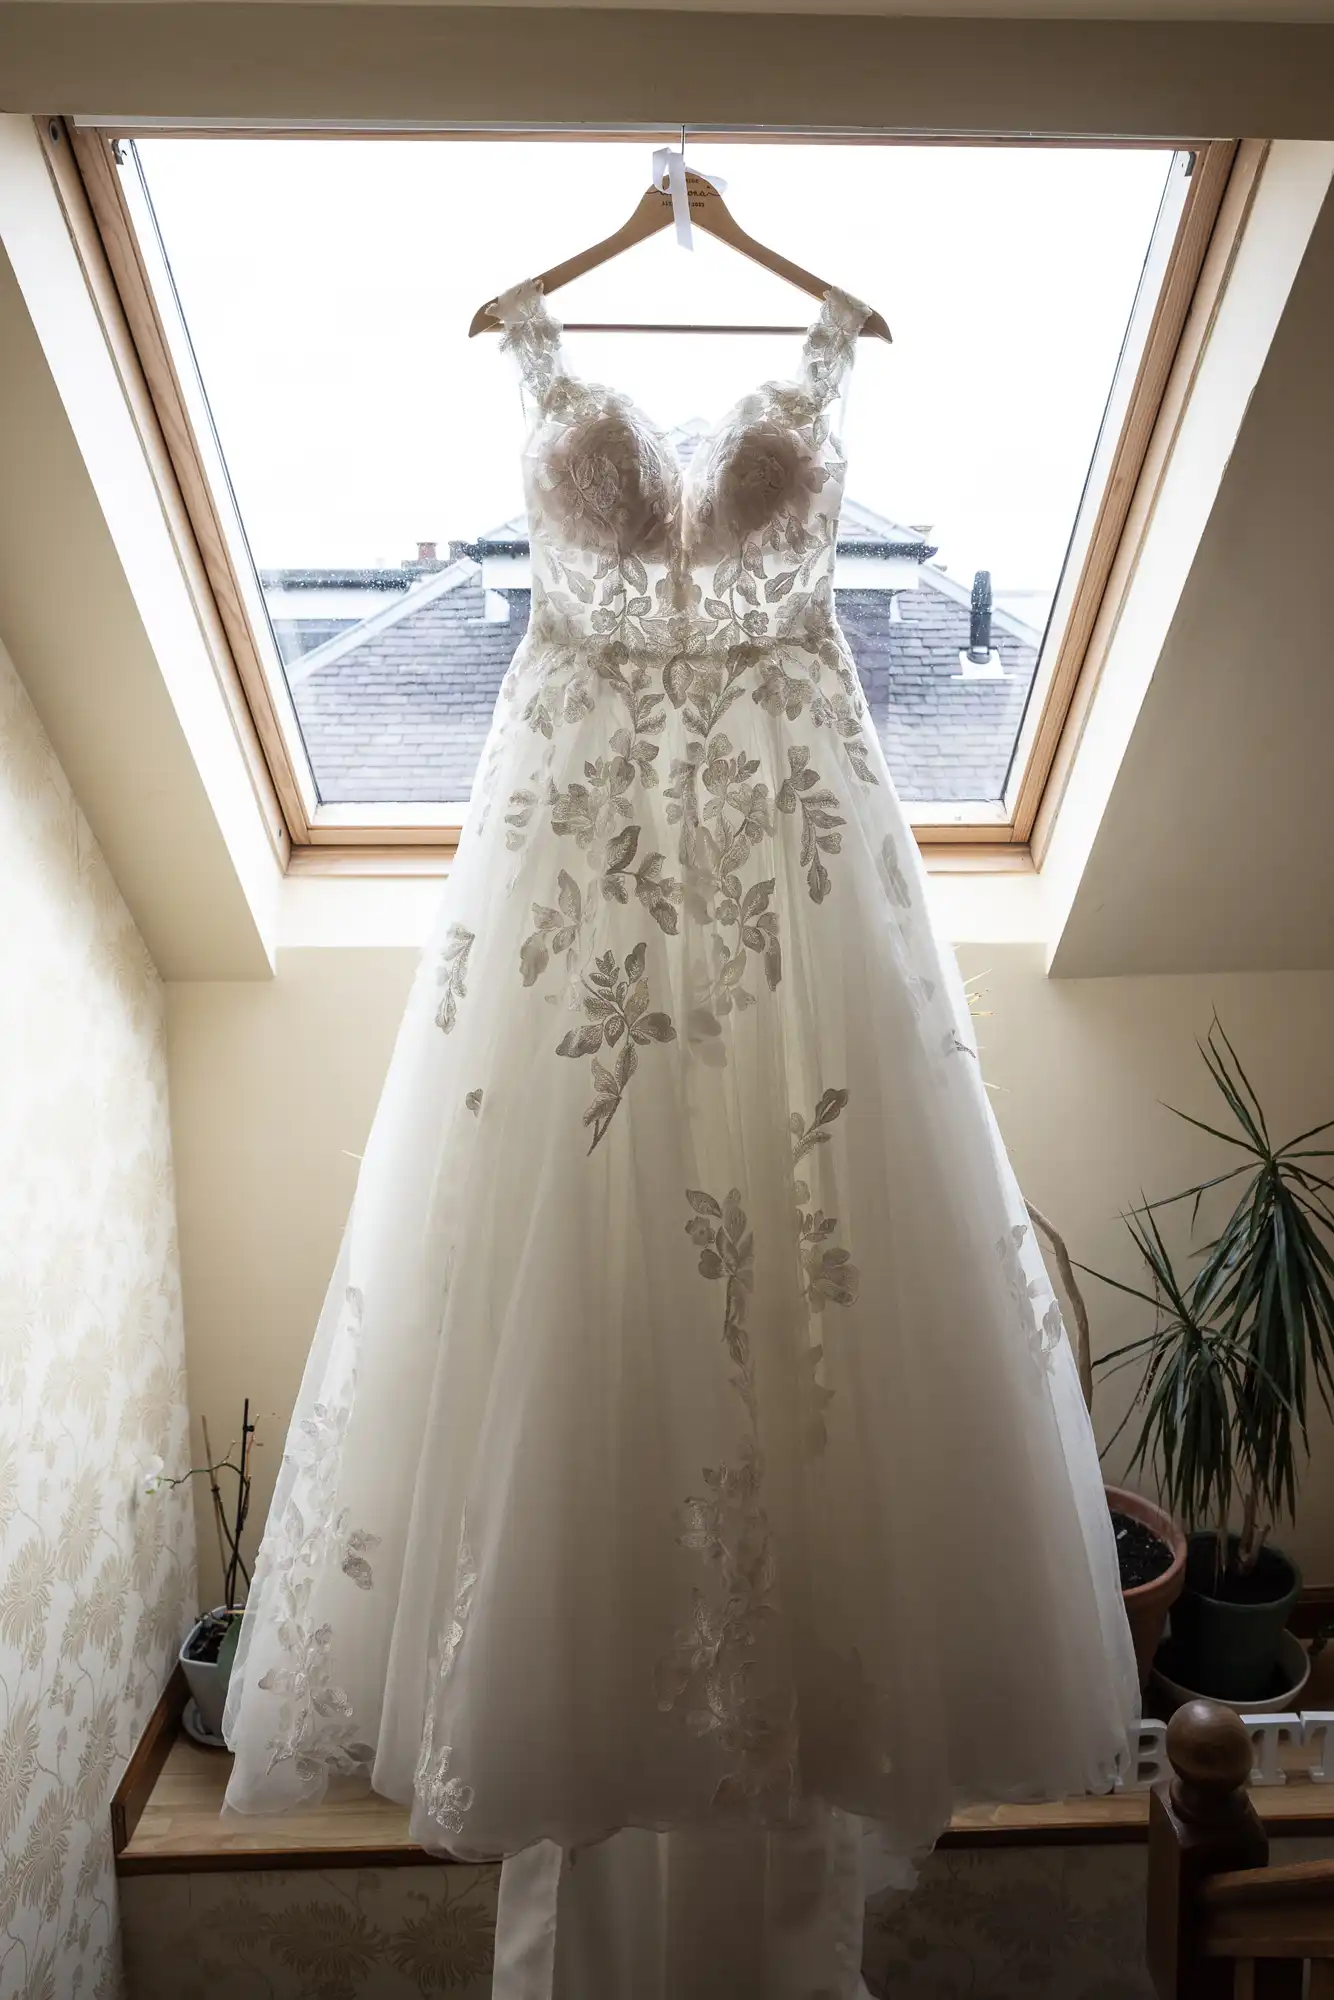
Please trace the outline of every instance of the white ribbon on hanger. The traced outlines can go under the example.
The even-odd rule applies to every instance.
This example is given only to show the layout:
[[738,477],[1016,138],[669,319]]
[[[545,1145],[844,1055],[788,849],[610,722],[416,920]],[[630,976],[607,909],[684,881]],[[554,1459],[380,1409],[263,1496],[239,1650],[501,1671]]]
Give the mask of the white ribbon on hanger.
[[[691,225],[683,148],[664,147],[655,150],[653,157],[653,185],[660,189],[665,175],[671,198],[676,237],[679,246],[688,251],[693,251],[693,233]],[[702,173],[696,166],[689,170],[721,195],[727,184],[721,177]]]

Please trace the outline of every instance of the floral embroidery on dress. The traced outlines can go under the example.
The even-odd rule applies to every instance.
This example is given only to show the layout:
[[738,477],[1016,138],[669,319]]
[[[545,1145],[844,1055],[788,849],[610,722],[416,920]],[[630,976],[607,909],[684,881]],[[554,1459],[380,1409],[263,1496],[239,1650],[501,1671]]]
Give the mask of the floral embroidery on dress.
[[702,475],[692,483],[687,548],[690,563],[714,562],[755,537],[782,534],[782,545],[791,554],[799,553],[815,500],[830,478],[831,469],[823,462],[819,449],[824,437],[803,435],[802,429],[767,413],[764,390],[746,398],[714,437],[704,455]]
[[431,1692],[427,1702],[422,1741],[415,1773],[415,1791],[429,1817],[446,1833],[457,1836],[474,1797],[474,1789],[450,1775],[454,1748],[448,1744],[435,1748],[436,1709],[441,1694],[450,1677],[464,1638],[479,1573],[468,1542],[466,1517],[461,1528],[455,1575],[455,1597],[452,1613],[432,1665]]
[[838,829],[846,823],[838,811],[840,801],[832,789],[815,789],[820,783],[819,774],[810,766],[810,751],[803,746],[790,746],[788,750],[789,774],[777,793],[775,802],[779,811],[790,814],[800,811],[802,830],[800,863],[807,871],[808,888],[812,901],[820,903],[830,891],[830,876],[821,858],[823,854],[841,852],[842,837]]
[[585,924],[603,900],[626,906],[632,889],[642,908],[667,935],[677,934],[681,885],[665,874],[666,857],[658,850],[637,862],[641,828],[629,825],[605,842],[598,864],[602,870],[583,892],[568,870],[558,872],[556,905],[532,904],[535,929],[520,945],[520,969],[524,985],[534,985],[555,956],[565,955],[567,976],[574,976],[574,950]]
[[533,986],[547,968],[552,953],[570,955],[578,938],[583,920],[583,903],[581,891],[569,872],[563,869],[559,872],[556,908],[535,903],[531,906],[537,929],[522,941],[520,949],[520,969],[524,986]]
[[350,1528],[348,1510],[342,1510],[336,1520],[334,1530],[335,1540],[341,1551],[340,1569],[361,1590],[370,1590],[373,1586],[373,1572],[367,1557],[368,1552],[379,1546],[381,1538],[363,1530]]
[[[584,1114],[584,1125],[592,1128],[591,1153],[605,1136],[638,1063],[638,1048],[651,1044],[675,1041],[677,1033],[667,1013],[649,1011],[649,988],[645,973],[647,946],[640,942],[626,955],[623,974],[613,953],[602,954],[583,982],[582,1007],[588,1018],[584,1025],[565,1034],[556,1053],[573,1059],[592,1055],[593,1102]],[[597,1059],[603,1048],[618,1050],[611,1069]]]
[[704,1469],[705,1493],[686,1500],[679,1545],[702,1556],[718,1575],[714,1591],[693,1590],[691,1622],[677,1633],[675,1649],[658,1668],[658,1703],[663,1712],[680,1711],[691,1734],[715,1739],[726,1766],[712,1797],[716,1809],[752,1807],[766,1824],[789,1823],[798,1793],[798,1743],[793,1692],[776,1683],[766,1688],[757,1654],[764,1650],[764,1635],[776,1615],[774,1555],[768,1517],[761,1498],[765,1466],[759,1446],[755,1383],[747,1311],[753,1284],[753,1240],[737,1188],[720,1202],[703,1190],[686,1191],[692,1214],[685,1231],[699,1249],[699,1270],[706,1279],[724,1281],[723,1342],[734,1369],[730,1382],[746,1413],[746,1428],[736,1462]]
[[367,1555],[380,1538],[349,1526],[348,1510],[334,1511],[343,1443],[353,1410],[364,1303],[356,1287],[347,1287],[335,1352],[343,1361],[335,1383],[299,1425],[288,1448],[296,1473],[275,1531],[266,1537],[262,1559],[271,1572],[281,1660],[259,1677],[259,1687],[280,1697],[277,1732],[268,1741],[268,1771],[290,1760],[302,1781],[364,1772],[373,1757],[372,1746],[356,1738],[353,1706],[347,1691],[334,1682],[331,1663],[333,1628],[329,1621],[315,1622],[311,1603],[322,1575],[336,1567],[362,1590],[372,1589],[373,1577]]
[[[1005,1282],[1015,1309],[1019,1324],[1034,1359],[1046,1370],[1051,1370],[1055,1354],[1067,1337],[1058,1301],[1050,1293],[1050,1286],[1038,1278],[1029,1278],[1022,1260],[1022,1247],[1030,1232],[1027,1222],[1015,1224],[995,1245]],[[1050,1301],[1039,1321],[1035,1301],[1049,1295]]]
[[[838,1226],[838,1218],[806,1206],[812,1198],[808,1180],[794,1179],[793,1190],[798,1206],[797,1233],[803,1278],[803,1296],[811,1313],[822,1313],[826,1303],[849,1307],[857,1299],[861,1277],[847,1250],[829,1242]],[[824,1412],[834,1395],[820,1380],[819,1371],[825,1355],[822,1343],[811,1346],[804,1358],[799,1388],[803,1409],[803,1430],[808,1457],[817,1455],[828,1443]],[[793,1167],[830,1142],[830,1129],[851,1100],[847,1089],[827,1089],[821,1094],[809,1123],[797,1112],[790,1113],[788,1128],[793,1141]]]
[[474,1801],[474,1788],[449,1775],[453,1752],[451,1746],[445,1745],[437,1752],[431,1752],[431,1725],[428,1717],[422,1757],[417,1770],[417,1795],[426,1813],[443,1833],[456,1836],[462,1829],[463,1822]]
[[512,851],[520,850],[524,846],[533,816],[539,803],[539,793],[530,787],[520,787],[512,791],[507,802],[508,808],[504,817],[506,829],[505,840],[506,846]]
[[[740,873],[760,839],[773,831],[772,801],[767,785],[756,781],[758,760],[734,753],[730,739],[721,735],[708,744],[689,742],[685,758],[675,760],[666,794],[668,823],[680,825],[679,851],[685,912],[697,922],[713,926],[714,972],[707,990],[698,996],[691,1023],[698,1029],[700,1015],[711,1020],[754,1004],[754,994],[744,985],[749,953],[759,956],[770,991],[776,989],[783,973],[778,917],[769,907],[776,885],[774,876],[745,885]],[[708,797],[701,812],[698,789],[701,783]]]
[[[812,1312],[821,1312],[827,1302],[847,1307],[856,1301],[861,1278],[846,1249],[829,1243],[838,1225],[838,1217],[825,1215],[821,1208],[804,1209],[812,1197],[808,1182],[798,1179],[793,1186],[799,1206],[797,1221],[806,1300]],[[829,1142],[829,1129],[849,1102],[849,1091],[830,1089],[821,1094],[809,1127],[798,1113],[791,1113],[788,1126],[793,1138],[793,1164],[799,1163],[807,1154]]]
[[911,906],[912,899],[907,879],[899,863],[896,844],[892,835],[886,834],[882,844],[881,859],[890,899],[897,908],[906,909]]
[[492,307],[502,326],[501,347],[516,356],[523,379],[541,402],[547,397],[558,378],[564,374],[559,325],[549,313],[539,286],[531,280],[500,296]]
[[436,1016],[436,1023],[445,1034],[451,1032],[457,1023],[458,1001],[466,996],[466,976],[468,960],[476,935],[457,923],[451,923],[448,929],[437,976],[438,983],[444,991]]
[[680,473],[670,446],[636,423],[630,398],[604,391],[598,405],[569,423],[542,459],[538,524],[556,531],[564,546],[594,553],[629,550],[641,557],[665,556],[679,500]]

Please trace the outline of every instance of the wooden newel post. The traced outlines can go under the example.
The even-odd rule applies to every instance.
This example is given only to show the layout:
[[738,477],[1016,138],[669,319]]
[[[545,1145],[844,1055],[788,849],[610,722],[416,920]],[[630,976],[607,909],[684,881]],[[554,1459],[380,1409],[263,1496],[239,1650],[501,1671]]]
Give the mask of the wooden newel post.
[[1245,1789],[1252,1766],[1252,1742],[1237,1713],[1217,1703],[1198,1699],[1179,1708],[1169,1724],[1165,1743],[1174,1778],[1155,1788],[1150,1802],[1147,1921],[1147,1963],[1159,2000],[1231,2000],[1235,1967],[1230,1960],[1204,1957],[1198,1949],[1198,1891],[1205,1879],[1223,1871],[1264,1867],[1268,1857],[1268,1838]]

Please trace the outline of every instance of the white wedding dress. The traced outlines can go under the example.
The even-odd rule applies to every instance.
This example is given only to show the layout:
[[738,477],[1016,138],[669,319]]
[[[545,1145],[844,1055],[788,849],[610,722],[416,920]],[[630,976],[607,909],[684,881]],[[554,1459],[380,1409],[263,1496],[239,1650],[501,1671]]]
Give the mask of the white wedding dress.
[[[833,612],[832,577],[844,465],[830,422],[865,311],[831,293],[791,381],[768,383],[725,417],[682,474],[664,434],[623,396],[571,374],[539,291],[527,284],[498,303],[534,412],[524,465],[532,547],[532,622],[505,681],[467,828],[406,1013],[289,1436],[228,1701],[232,1809],[269,1813],[318,1798],[332,1775],[359,1775],[410,1808],[422,1844],[463,1857],[507,1856],[496,1993],[629,2000],[857,1994],[861,1822],[891,1859],[928,1847],[959,1803],[1107,1789],[1138,1696],[1099,1464],[1060,1317],[989,1109],[956,970],[933,936],[919,862]],[[612,1940],[587,1913],[615,1905],[635,1933]]]

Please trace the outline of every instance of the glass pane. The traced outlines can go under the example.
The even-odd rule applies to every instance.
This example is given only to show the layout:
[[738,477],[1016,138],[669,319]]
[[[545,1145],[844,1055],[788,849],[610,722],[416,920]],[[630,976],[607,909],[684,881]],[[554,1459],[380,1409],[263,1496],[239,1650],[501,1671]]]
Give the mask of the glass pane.
[[[651,150],[644,142],[155,139],[140,141],[125,171],[142,174],[244,528],[322,802],[428,806],[466,802],[501,680],[528,620],[528,561],[518,464],[524,422],[516,380],[493,335],[468,341],[471,314],[501,289],[619,227],[648,183]],[[1168,149],[699,142],[690,163],[727,180],[729,206],[745,228],[881,310],[895,343],[863,342],[841,426],[849,467],[836,582],[837,607],[900,793],[927,806],[1000,801],[1050,620],[1172,161]],[[688,454],[709,425],[753,385],[794,368],[800,336],[575,334],[567,342],[574,369],[627,390]],[[554,306],[566,319],[808,322],[814,303],[701,234],[687,256],[668,231],[561,292]]]

